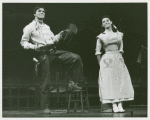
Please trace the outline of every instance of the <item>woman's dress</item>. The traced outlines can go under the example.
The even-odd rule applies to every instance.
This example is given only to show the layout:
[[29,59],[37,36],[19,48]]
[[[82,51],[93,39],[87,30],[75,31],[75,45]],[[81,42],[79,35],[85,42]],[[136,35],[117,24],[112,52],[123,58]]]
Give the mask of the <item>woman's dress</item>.
[[99,54],[101,54],[101,48],[103,48],[105,52],[100,61],[99,80],[98,78],[99,87],[99,91],[100,101],[103,103],[111,103],[116,102],[133,100],[134,98],[134,91],[129,73],[127,68],[124,62],[124,60],[121,53],[123,53],[123,43],[122,39],[123,37],[123,33],[119,32],[114,33],[109,35],[107,34],[101,34],[97,36],[96,55]]

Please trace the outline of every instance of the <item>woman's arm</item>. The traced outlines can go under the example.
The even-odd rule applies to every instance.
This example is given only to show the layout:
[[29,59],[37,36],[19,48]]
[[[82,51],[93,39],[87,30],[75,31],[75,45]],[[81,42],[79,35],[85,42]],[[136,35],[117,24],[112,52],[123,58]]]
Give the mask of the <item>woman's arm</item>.
[[100,53],[101,49],[102,45],[101,46],[101,41],[99,37],[97,37],[96,50],[95,56],[96,55],[97,55],[97,59],[99,64],[100,64],[101,56],[101,51]]
[[119,50],[119,51],[122,55],[124,53],[123,48],[123,33],[120,32],[121,36],[121,42]]
[[100,64],[101,56],[99,53],[97,56],[98,63]]

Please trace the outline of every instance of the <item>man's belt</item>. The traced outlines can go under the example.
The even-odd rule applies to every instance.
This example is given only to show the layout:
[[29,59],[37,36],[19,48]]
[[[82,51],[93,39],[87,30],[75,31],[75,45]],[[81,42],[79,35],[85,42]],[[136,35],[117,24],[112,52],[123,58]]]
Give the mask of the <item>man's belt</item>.
[[[43,53],[47,53],[51,54],[55,53],[56,49],[56,47],[53,43],[52,45],[47,45],[43,46],[36,50],[37,52],[41,53],[45,54]],[[40,45],[39,43],[38,45]]]

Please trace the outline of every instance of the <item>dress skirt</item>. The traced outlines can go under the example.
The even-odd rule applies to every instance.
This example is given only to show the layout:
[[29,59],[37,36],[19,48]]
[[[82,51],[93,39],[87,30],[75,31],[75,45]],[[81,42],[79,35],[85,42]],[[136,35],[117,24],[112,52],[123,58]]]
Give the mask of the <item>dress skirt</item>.
[[124,60],[121,54],[117,51],[112,51],[114,52],[107,52],[103,55],[101,60],[100,63],[99,80],[98,78],[99,90],[100,101],[103,103],[112,103],[116,102],[125,101],[133,100],[134,98],[134,91],[131,80],[128,70],[124,62]]

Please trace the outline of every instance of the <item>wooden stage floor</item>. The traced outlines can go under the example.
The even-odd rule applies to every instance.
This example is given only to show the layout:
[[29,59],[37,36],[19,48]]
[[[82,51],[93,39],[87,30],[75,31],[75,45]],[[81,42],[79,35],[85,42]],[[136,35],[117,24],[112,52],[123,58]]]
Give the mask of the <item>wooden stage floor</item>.
[[[126,112],[124,113],[102,113],[101,114],[100,109],[91,109],[91,112],[89,113],[85,109],[84,113],[79,112],[75,113],[74,113],[72,109],[69,114],[65,113],[67,111],[65,110],[52,110],[52,113],[50,114],[44,114],[43,111],[39,110],[28,110],[30,109],[22,110],[7,110],[3,111],[3,118],[21,118],[19,117],[23,118],[26,117],[24,118],[33,117],[147,117],[147,108],[146,106],[142,107],[144,106],[140,107],[131,107],[125,108]],[[132,114],[131,110],[132,112],[133,110],[133,116]]]

